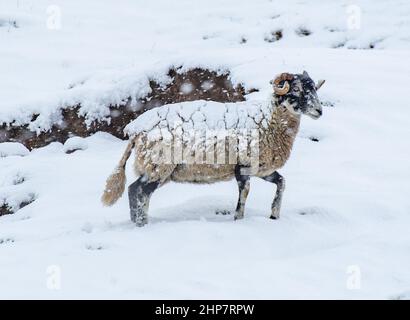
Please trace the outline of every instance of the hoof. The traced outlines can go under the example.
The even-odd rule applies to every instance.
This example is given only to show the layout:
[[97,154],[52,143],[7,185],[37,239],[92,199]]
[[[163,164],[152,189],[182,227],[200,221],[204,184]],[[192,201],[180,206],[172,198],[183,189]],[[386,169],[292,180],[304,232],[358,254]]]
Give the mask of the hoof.
[[243,214],[242,216],[236,216],[235,214],[234,218],[235,222],[236,220],[240,220],[244,218]]
[[278,206],[273,206],[272,209],[270,217],[270,219],[276,220],[279,219],[280,213],[280,208],[276,207]]
[[148,224],[146,223],[148,222],[137,222],[135,223],[137,227],[142,227]]
[[145,226],[148,222],[149,221],[145,218],[139,219],[137,218],[135,222],[135,223],[137,227],[141,227]]

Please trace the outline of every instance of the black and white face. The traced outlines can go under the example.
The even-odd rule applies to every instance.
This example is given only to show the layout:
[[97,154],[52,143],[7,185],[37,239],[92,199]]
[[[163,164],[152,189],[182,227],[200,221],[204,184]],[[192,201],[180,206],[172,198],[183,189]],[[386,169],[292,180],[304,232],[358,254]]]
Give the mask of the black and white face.
[[276,93],[277,100],[280,105],[287,108],[291,112],[295,114],[303,114],[317,120],[322,114],[322,108],[316,92],[324,82],[319,82],[317,86],[305,70],[302,74],[293,74],[293,79],[280,81],[278,87],[286,87],[285,81],[289,83],[289,91],[284,94],[280,94]]

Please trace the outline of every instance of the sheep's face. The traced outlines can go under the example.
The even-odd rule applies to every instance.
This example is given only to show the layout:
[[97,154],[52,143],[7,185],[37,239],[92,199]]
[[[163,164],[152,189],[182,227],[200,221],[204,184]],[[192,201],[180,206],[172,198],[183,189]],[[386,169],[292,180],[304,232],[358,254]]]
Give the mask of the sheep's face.
[[[322,108],[316,92],[325,81],[320,81],[317,86],[306,71],[301,74],[288,75],[289,80],[282,80],[276,84],[279,89],[275,89],[276,98],[279,105],[284,107],[292,113],[300,115],[300,114],[304,114],[314,119],[318,119],[322,114]],[[287,91],[287,87],[286,82],[288,82],[289,90]],[[281,88],[283,92],[280,92]]]

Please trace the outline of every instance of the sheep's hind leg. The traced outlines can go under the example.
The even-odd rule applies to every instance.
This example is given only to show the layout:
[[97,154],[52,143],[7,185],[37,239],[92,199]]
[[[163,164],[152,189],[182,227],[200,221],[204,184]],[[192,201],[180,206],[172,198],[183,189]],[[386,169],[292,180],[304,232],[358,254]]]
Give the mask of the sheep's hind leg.
[[147,182],[144,177],[140,177],[133,183],[129,186],[128,190],[131,220],[138,226],[142,226],[148,223],[148,213],[149,201],[152,194],[159,186],[159,182],[156,181],[152,182]]
[[250,186],[250,177],[247,175],[241,175],[241,167],[238,166],[235,170],[235,177],[237,181],[239,190],[239,196],[235,214],[234,218],[235,220],[242,219],[244,216],[244,212],[246,200],[249,192]]
[[281,204],[282,200],[282,196],[285,189],[285,180],[276,170],[274,173],[268,176],[261,178],[272,183],[276,184],[277,188],[275,196],[272,205],[272,212],[270,218],[273,219],[279,219],[280,215]]

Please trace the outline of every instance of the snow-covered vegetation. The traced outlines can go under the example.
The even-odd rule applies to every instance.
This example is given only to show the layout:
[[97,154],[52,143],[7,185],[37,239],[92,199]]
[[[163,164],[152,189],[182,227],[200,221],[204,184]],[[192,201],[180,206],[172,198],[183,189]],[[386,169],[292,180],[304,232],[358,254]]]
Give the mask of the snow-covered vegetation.
[[[410,297],[410,232],[410,202],[407,190],[410,179],[410,114],[406,96],[410,80],[410,3],[406,1],[328,1],[198,1],[69,0],[1,0],[0,8],[0,139],[2,135],[2,123],[15,125],[29,124],[30,131],[47,131],[55,122],[62,126],[61,109],[77,105],[88,123],[110,117],[109,105],[121,104],[130,97],[135,100],[148,96],[150,79],[164,85],[170,82],[169,69],[176,68],[182,72],[198,67],[230,75],[231,84],[258,89],[246,96],[248,101],[259,101],[267,98],[273,89],[269,83],[280,72],[299,73],[306,69],[313,79],[327,79],[318,96],[323,103],[323,116],[317,121],[304,118],[289,161],[281,171],[288,181],[280,220],[268,220],[275,185],[253,178],[244,220],[233,222],[233,215],[222,215],[215,212],[234,212],[238,186],[233,181],[209,185],[168,184],[153,194],[150,209],[150,225],[137,229],[129,219],[128,203],[125,196],[113,207],[105,208],[99,203],[105,179],[117,162],[127,143],[107,133],[98,133],[84,139],[74,138],[63,144],[55,142],[29,152],[23,145],[7,142],[0,145],[0,298],[374,298],[401,299]],[[181,86],[181,95],[193,89],[188,83]],[[126,173],[130,180],[135,175],[129,166]],[[205,90],[214,84],[202,83]]]

